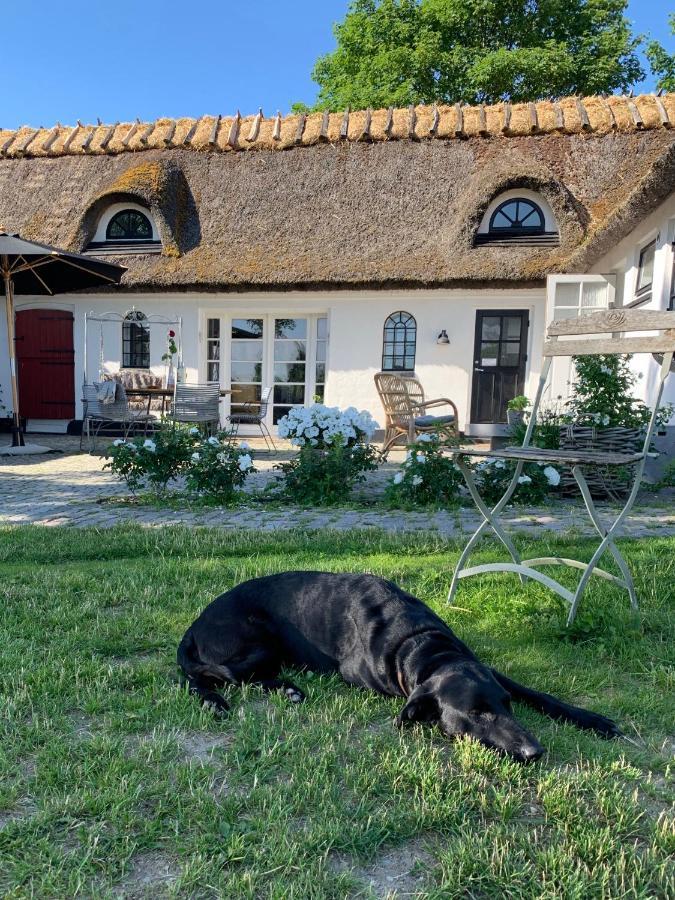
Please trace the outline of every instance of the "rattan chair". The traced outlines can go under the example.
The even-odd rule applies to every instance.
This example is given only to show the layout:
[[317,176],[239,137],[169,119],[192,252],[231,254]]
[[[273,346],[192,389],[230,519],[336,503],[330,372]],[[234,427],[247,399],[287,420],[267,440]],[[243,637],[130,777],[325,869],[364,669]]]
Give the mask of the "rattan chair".
[[[483,521],[462,552],[453,576],[448,599],[453,600],[460,579],[487,572],[510,572],[518,575],[523,584],[528,578],[540,582],[570,603],[567,625],[573,622],[581,599],[591,575],[596,575],[627,590],[633,610],[639,606],[631,573],[614,541],[637,496],[652,438],[666,378],[671,370],[675,348],[675,312],[664,312],[614,309],[550,323],[543,351],[544,363],[534,404],[522,446],[491,450],[465,449],[455,451],[456,460]],[[619,355],[642,352],[663,355],[658,383],[655,388],[650,420],[645,432],[641,450],[627,449],[623,451],[579,449],[547,450],[529,446],[553,358],[587,355]],[[499,523],[499,516],[513,495],[526,462],[569,466],[583,497],[590,519],[602,540],[588,563],[560,557],[546,557],[522,560],[510,538]],[[605,525],[593,503],[589,481],[598,467],[633,467],[633,483],[625,504],[612,525]],[[501,500],[490,511],[478,493],[467,458],[483,456],[516,462],[512,478]],[[474,547],[490,527],[508,552],[512,561],[485,564],[465,568],[464,564]],[[563,565],[581,570],[582,574],[575,591],[571,591],[549,576],[538,571],[539,566]],[[598,561],[609,550],[620,572],[620,577],[598,568]],[[658,335],[627,337],[619,333],[630,332],[663,332]]]
[[233,426],[233,437],[237,437],[240,425],[251,425],[258,426],[265,441],[267,449],[270,450],[270,443],[273,450],[277,449],[265,421],[273,390],[272,386],[262,390],[260,403],[248,402],[241,404],[243,411],[230,414],[227,418],[228,422]]
[[[457,435],[458,412],[455,403],[447,398],[437,398],[426,402],[423,388],[419,380],[414,376],[406,377],[393,373],[379,372],[374,377],[377,390],[385,412],[385,431],[381,456],[383,460],[395,443],[413,443],[418,435],[424,433],[440,433],[442,437],[449,439]],[[450,407],[453,412],[438,416],[428,414],[428,410],[445,406]]]
[[132,429],[142,425],[146,430],[150,419],[145,411],[135,411],[130,408],[124,387],[121,383],[117,383],[115,401],[105,404],[99,397],[96,383],[83,385],[83,420],[80,441],[80,447],[82,451],[85,437],[89,444],[89,451],[94,452],[96,444],[96,439],[102,431],[121,433],[126,440]]
[[220,389],[218,384],[209,383],[205,384],[196,384],[178,383],[176,386],[171,411],[171,417],[174,422],[189,424],[204,428],[207,434],[220,429]]

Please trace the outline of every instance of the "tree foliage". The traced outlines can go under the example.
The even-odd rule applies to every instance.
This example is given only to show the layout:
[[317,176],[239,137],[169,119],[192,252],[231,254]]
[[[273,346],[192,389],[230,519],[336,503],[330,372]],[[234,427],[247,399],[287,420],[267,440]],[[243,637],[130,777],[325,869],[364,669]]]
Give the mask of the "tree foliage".
[[343,22],[334,25],[337,49],[317,59],[312,78],[320,85],[315,109],[333,109],[402,106],[413,103],[526,101],[577,93],[586,95],[626,89],[644,75],[635,51],[641,40],[633,35],[624,14],[628,0],[353,0]]
[[[649,61],[652,72],[657,79],[656,84],[657,89],[662,89],[666,91],[675,91],[675,54],[669,54],[658,41],[652,41],[647,45],[646,55]],[[675,12],[669,16],[669,20],[671,33],[675,36]]]

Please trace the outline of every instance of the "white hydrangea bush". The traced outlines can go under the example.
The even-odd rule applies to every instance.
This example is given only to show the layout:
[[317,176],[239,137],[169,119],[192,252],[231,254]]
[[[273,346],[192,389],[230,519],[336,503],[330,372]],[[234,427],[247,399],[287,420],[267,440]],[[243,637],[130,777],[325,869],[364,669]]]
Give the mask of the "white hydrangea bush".
[[336,407],[328,407],[322,404],[315,404],[308,407],[294,407],[278,422],[278,433],[280,437],[289,439],[291,444],[296,447],[310,446],[317,448],[325,448],[338,443],[348,447],[358,443],[369,443],[378,426],[368,411],[360,411],[353,407],[342,410]]

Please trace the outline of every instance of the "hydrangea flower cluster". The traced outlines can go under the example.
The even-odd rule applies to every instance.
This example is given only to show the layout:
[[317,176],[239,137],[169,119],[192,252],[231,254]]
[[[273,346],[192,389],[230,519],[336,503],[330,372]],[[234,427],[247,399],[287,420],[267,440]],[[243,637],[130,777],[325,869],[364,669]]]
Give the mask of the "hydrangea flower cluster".
[[309,407],[294,407],[278,422],[278,433],[280,437],[289,438],[292,445],[298,447],[309,446],[323,448],[333,445],[337,441],[345,446],[352,446],[356,443],[368,443],[378,426],[368,411],[359,411],[353,407],[342,410],[336,407],[328,407],[322,404],[315,404]]

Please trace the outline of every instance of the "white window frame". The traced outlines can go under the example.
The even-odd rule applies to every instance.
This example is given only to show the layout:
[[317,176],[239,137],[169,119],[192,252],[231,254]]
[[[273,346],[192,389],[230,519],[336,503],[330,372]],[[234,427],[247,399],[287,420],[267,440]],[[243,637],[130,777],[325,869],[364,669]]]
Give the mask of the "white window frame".
[[[99,219],[95,233],[91,240],[97,242],[115,244],[106,237],[107,228],[112,218],[118,213],[125,210],[132,210],[140,212],[149,220],[152,230],[152,241],[159,241],[160,237],[152,215],[149,209],[137,203],[131,202],[119,202],[110,205],[104,211]],[[143,244],[143,239],[138,241]]]
[[[556,287],[560,284],[578,283],[580,294],[584,284],[603,284],[607,286],[607,308],[613,308],[615,304],[616,286],[616,276],[612,274],[559,274],[547,276],[546,297],[546,325],[554,320]],[[588,307],[589,313],[595,311],[599,308]],[[580,312],[583,307],[579,306]]]
[[[248,308],[223,311],[215,309],[204,309],[201,314],[199,341],[199,363],[200,381],[206,382],[208,369],[207,363],[208,319],[220,319],[220,387],[224,390],[231,390],[231,336],[232,320],[244,318],[263,319],[263,364],[262,389],[268,386],[274,386],[274,334],[273,321],[278,318],[297,318],[306,319],[308,327],[307,342],[307,356],[305,374],[305,404],[312,404],[316,386],[316,372],[317,320],[323,318],[327,319],[326,350],[326,373],[324,385],[324,392],[327,388],[329,373],[330,343],[330,316],[328,311],[286,310],[259,311]],[[228,415],[233,398],[228,395],[223,401],[223,416]],[[266,421],[269,428],[273,429],[272,420],[274,404],[271,399],[269,406]],[[247,428],[242,426],[239,433],[255,435],[260,432],[255,428]]]

